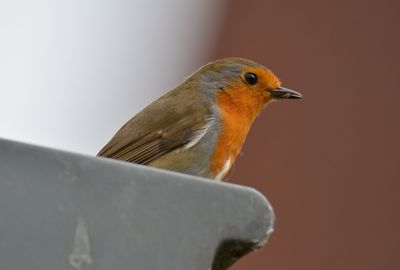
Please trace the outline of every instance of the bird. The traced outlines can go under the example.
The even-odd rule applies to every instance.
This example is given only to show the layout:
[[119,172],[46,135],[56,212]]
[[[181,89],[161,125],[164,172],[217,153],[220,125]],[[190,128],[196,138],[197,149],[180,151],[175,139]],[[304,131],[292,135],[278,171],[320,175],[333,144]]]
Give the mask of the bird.
[[192,175],[208,178],[214,180],[222,180],[228,173],[240,153],[246,137],[254,121],[267,104],[275,100],[292,99],[301,99],[303,95],[296,91],[282,87],[279,79],[272,71],[262,65],[250,60],[242,58],[223,58],[204,65],[188,77],[180,84],[150,104],[123,125],[97,155],[101,157],[106,157]]

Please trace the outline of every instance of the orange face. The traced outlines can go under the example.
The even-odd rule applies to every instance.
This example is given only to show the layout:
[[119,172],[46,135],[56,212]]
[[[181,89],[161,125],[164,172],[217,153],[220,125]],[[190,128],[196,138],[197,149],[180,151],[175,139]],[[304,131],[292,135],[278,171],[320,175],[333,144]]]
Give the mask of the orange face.
[[230,165],[235,160],[241,149],[251,125],[256,117],[268,101],[272,99],[268,90],[276,89],[280,87],[280,81],[271,71],[256,67],[248,67],[243,70],[238,80],[232,85],[217,93],[217,102],[221,118],[221,133],[218,139],[213,158],[211,171],[216,175],[223,169],[227,161],[230,160]]
[[244,85],[242,87],[246,86],[251,90],[261,92],[267,99],[270,98],[270,92],[267,90],[273,90],[279,88],[281,84],[280,80],[269,70],[259,67],[245,67],[242,71],[240,76]]
[[269,101],[276,99],[301,98],[301,94],[295,91],[281,87],[281,82],[270,70],[257,66],[246,66],[241,71],[238,77],[227,86],[216,93],[217,99],[217,103],[220,113],[221,123],[221,127],[216,146],[213,154],[211,166],[211,172],[215,175],[220,176],[221,172],[223,173],[222,178],[228,172],[231,165],[237,157],[240,152],[249,130],[255,118],[262,110]]
[[245,126],[249,125],[250,126],[254,119],[264,107],[268,101],[272,100],[273,98],[271,94],[273,90],[278,89],[281,85],[280,80],[269,70],[259,67],[252,67],[250,66],[243,69],[240,74],[233,83],[223,89],[223,91],[217,92],[217,100],[221,112],[229,112],[230,115],[237,115],[234,117],[246,119]]
[[216,103],[216,108],[218,108],[220,121],[219,132],[211,161],[210,168],[213,178],[222,179],[229,170],[231,166],[240,152],[249,130],[254,120],[269,101],[277,99],[289,99],[302,98],[301,94],[295,91],[281,87],[281,82],[271,71],[260,65],[249,60],[238,58],[225,58],[209,64],[203,67],[197,72],[195,77],[200,81],[205,93],[213,95],[211,100]]

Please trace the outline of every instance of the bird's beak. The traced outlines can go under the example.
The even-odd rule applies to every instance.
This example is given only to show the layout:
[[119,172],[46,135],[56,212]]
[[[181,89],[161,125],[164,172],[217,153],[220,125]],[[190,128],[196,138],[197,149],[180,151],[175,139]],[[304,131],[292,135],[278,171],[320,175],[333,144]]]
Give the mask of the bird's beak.
[[282,87],[278,87],[278,88],[272,90],[268,90],[273,98],[280,99],[300,99],[303,97],[302,94],[296,91]]

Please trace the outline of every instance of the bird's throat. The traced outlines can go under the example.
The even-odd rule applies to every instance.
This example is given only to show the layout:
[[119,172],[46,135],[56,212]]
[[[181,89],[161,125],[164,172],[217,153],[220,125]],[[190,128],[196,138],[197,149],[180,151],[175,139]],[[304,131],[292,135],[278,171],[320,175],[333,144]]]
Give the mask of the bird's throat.
[[230,160],[229,164],[232,165],[240,152],[253,121],[265,105],[265,97],[257,94],[258,93],[249,93],[247,89],[235,89],[228,91],[224,91],[217,94],[217,101],[220,117],[220,132],[217,138],[216,146],[211,159],[211,173],[215,176],[220,175],[220,172],[225,168],[225,173],[224,177],[230,169],[226,170],[227,160]]

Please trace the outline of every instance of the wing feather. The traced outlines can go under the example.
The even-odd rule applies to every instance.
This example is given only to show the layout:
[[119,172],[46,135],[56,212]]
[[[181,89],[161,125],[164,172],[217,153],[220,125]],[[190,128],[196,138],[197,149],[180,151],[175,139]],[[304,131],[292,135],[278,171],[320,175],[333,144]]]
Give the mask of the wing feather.
[[147,164],[152,161],[165,154],[187,145],[192,146],[199,141],[199,134],[205,134],[205,129],[208,129],[210,119],[202,117],[191,117],[187,115],[179,121],[161,129],[149,132],[138,138],[133,138],[132,140],[128,140],[123,144],[118,144],[114,138],[99,152],[98,156],[102,156],[131,162],[141,164]]

